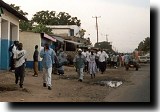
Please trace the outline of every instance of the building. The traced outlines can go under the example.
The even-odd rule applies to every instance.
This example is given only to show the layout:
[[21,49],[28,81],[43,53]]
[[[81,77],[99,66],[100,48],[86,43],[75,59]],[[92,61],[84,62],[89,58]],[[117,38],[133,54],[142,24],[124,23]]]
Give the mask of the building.
[[27,18],[22,15],[15,10],[7,4],[1,0],[0,1],[0,70],[8,70],[9,68],[9,59],[10,55],[8,51],[8,50],[10,46],[13,42],[13,41],[18,40],[19,40],[19,20],[26,20],[27,22]]
[[45,26],[52,29],[52,32],[53,34],[65,37],[76,36],[76,37],[80,37],[79,33],[80,29],[81,28],[76,25],[51,25],[53,26],[49,25],[47,26]]
[[[33,54],[35,49],[35,45],[38,45],[38,49],[39,53],[40,51],[44,46],[45,43],[49,43],[51,48],[53,49],[55,48],[55,44],[54,44],[56,41],[56,39],[44,33],[38,33],[23,31],[24,32],[20,32],[19,36],[19,40],[22,44],[23,42],[23,50],[24,48],[27,52],[27,60],[26,67],[29,68],[33,68]],[[41,64],[41,60],[42,60],[39,56],[39,69],[40,71],[42,67]]]

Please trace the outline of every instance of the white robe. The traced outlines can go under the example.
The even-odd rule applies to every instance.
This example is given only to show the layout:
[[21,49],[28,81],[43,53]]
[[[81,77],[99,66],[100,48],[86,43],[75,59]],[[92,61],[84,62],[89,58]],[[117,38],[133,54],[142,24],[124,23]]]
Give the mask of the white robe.
[[93,75],[94,74],[96,74],[97,69],[95,59],[95,55],[90,55],[89,58],[89,68],[88,66],[89,73]]

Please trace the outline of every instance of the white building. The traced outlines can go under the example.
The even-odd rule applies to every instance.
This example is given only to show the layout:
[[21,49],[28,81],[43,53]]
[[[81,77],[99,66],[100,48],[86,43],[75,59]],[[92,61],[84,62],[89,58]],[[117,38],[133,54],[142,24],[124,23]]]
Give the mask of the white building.
[[73,36],[80,37],[79,32],[81,28],[76,25],[48,25],[47,27],[52,29],[52,33],[56,35],[65,36],[66,37]]
[[0,70],[8,70],[9,68],[9,59],[10,55],[8,51],[9,47],[13,42],[13,41],[18,40],[19,40],[19,21],[20,19],[25,20],[27,20],[27,18],[22,15],[12,8],[7,4],[1,0],[0,1]]

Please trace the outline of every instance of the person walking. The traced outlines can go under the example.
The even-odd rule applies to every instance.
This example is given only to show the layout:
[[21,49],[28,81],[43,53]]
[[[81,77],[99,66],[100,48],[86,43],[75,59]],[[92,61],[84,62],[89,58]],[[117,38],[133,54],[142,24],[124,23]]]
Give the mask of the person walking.
[[9,47],[9,51],[11,56],[10,57],[10,70],[8,70],[13,72],[15,70],[14,66],[15,62],[14,64],[14,58],[13,60],[14,53],[17,49],[17,47],[19,43],[19,41],[14,41],[14,43]]
[[[91,51],[91,55],[89,57],[89,68],[88,69],[92,79],[94,77],[95,79],[95,75],[97,70],[96,64],[96,60],[95,62],[96,57],[93,52],[94,51]],[[92,75],[93,75],[93,76],[92,77]]]
[[46,43],[44,47],[40,52],[40,57],[42,58],[42,62],[43,74],[43,87],[47,87],[48,85],[48,90],[51,90],[51,85],[52,87],[51,81],[52,67],[55,63],[56,55],[55,51],[53,49],[49,48],[49,44]]
[[106,69],[106,64],[108,63],[106,63],[108,56],[106,52],[101,49],[101,53],[99,57],[99,68],[102,74],[103,74]]
[[91,54],[91,49],[90,46],[86,52],[86,62],[87,60],[86,67],[86,72],[89,72],[88,68],[89,62],[89,57]]
[[95,55],[95,59],[97,70],[98,72],[99,70],[99,57],[100,55],[98,51],[100,50],[96,49]]
[[57,53],[58,64],[57,68],[58,72],[59,75],[63,75],[64,73],[64,65],[67,64],[67,54],[63,52],[63,49],[60,49],[58,55]]
[[14,57],[13,57],[15,64],[15,82],[17,85],[20,78],[20,80],[19,84],[20,88],[23,88],[23,84],[25,75],[25,63],[27,59],[26,56],[26,50],[21,49],[23,48],[23,44],[21,43],[19,43],[18,46],[18,51],[17,49],[14,53]]
[[35,48],[34,54],[33,54],[34,68],[34,75],[31,76],[38,77],[38,56],[39,54],[38,49],[38,45],[36,45]]
[[76,67],[79,78],[78,82],[79,81],[82,82],[83,80],[83,70],[87,61],[86,62],[86,58],[83,54],[82,56],[82,50],[80,49],[78,49],[78,54],[74,57],[73,61],[75,66]]

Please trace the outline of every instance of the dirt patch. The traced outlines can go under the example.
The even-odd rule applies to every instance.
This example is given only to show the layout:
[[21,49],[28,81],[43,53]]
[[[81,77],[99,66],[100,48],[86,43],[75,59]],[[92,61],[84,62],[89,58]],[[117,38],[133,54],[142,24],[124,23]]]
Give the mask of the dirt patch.
[[[58,75],[52,74],[52,89],[50,92],[47,88],[43,87],[42,74],[42,72],[39,72],[39,76],[37,77],[32,77],[33,73],[33,69],[26,69],[26,73],[24,83],[24,88],[20,90],[19,85],[15,85],[15,80],[14,73],[9,72],[1,73],[0,74],[0,85],[4,84],[0,87],[5,87],[1,89],[3,90],[7,90],[6,92],[1,92],[0,97],[0,101],[11,102],[20,102],[18,101],[27,102],[103,102],[104,98],[115,88],[104,86],[97,85],[96,82],[105,80],[112,81],[116,80],[117,81],[123,81],[123,82],[122,86],[127,83],[131,75],[130,74],[134,71],[127,71],[126,72],[124,68],[112,69],[107,69],[105,73],[104,74],[98,73],[97,73],[95,78],[91,80],[91,76],[88,73],[84,72],[84,78],[83,82],[78,82],[78,76],[76,72],[74,67],[65,67],[65,72],[64,76],[60,76]],[[11,91],[7,91],[9,90],[13,90]]]

